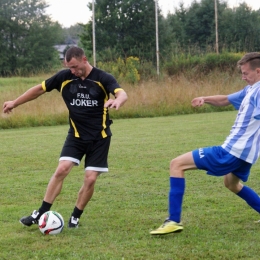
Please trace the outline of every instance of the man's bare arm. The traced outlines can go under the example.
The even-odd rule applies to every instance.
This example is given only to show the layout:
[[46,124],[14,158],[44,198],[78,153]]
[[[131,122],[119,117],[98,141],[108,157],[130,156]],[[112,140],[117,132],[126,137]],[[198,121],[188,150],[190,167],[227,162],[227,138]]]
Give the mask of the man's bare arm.
[[9,114],[13,109],[14,108],[27,102],[37,98],[41,95],[45,93],[45,92],[43,89],[41,84],[40,84],[31,88],[24,93],[13,101],[8,101],[4,102],[3,107],[3,112]]

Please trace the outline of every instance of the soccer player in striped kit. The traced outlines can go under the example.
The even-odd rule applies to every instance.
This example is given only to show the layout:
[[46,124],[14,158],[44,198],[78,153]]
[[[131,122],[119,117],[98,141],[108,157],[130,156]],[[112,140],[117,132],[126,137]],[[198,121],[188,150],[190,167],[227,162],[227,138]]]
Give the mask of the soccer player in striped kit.
[[257,160],[260,154],[260,53],[253,52],[245,54],[237,64],[242,74],[242,79],[246,81],[248,85],[240,91],[229,95],[220,95],[200,97],[194,98],[191,103],[193,107],[199,107],[206,103],[215,106],[226,106],[232,104],[238,112],[235,122],[232,127],[231,132],[222,145],[197,149],[181,155],[171,161],[170,166],[170,180],[169,203],[169,216],[159,228],[150,232],[151,235],[162,235],[177,232],[181,232],[183,228],[181,217],[183,198],[185,190],[185,179],[184,175],[185,171],[193,169],[207,170],[207,174],[215,176],[224,176],[224,185],[231,191],[241,198],[256,211],[260,214],[260,199],[258,194],[253,190],[247,186],[243,185],[241,181],[246,182],[249,176],[251,167]]

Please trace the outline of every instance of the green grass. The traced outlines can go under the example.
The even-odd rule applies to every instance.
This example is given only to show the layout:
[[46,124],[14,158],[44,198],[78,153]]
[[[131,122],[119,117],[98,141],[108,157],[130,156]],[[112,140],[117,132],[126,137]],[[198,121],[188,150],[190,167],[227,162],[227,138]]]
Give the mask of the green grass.
[[[43,236],[36,225],[29,228],[19,224],[19,218],[30,213],[40,206],[48,182],[57,165],[60,151],[69,126],[55,126],[0,130],[0,154],[1,158],[0,171],[0,185],[1,189],[0,202],[1,227],[0,232],[0,260],[27,260],[36,259],[67,260],[90,259],[115,260],[142,259],[146,260],[213,259],[259,259],[260,224],[254,224],[254,221],[259,219],[259,214],[251,209],[246,203],[223,187],[223,178],[208,176],[202,171],[191,171],[186,174],[186,191],[183,207],[183,221],[186,229],[181,233],[158,237],[150,237],[149,231],[159,226],[167,216],[169,169],[169,161],[178,155],[199,147],[222,144],[229,132],[235,118],[236,112],[225,112],[164,117],[129,119],[116,119],[112,125],[113,137],[109,157],[109,173],[99,176],[94,195],[81,217],[80,228],[70,231],[66,226],[62,233],[56,236]],[[74,168],[65,181],[62,192],[55,202],[52,209],[58,211],[67,222],[74,205],[78,191],[83,181],[83,165]],[[253,168],[247,185],[259,192],[260,179],[259,174],[260,166],[258,162]]]

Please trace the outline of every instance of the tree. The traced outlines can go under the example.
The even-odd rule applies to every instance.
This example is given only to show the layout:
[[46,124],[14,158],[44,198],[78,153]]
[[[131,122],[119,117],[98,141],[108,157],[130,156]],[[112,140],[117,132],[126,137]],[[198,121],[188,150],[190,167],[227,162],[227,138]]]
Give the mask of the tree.
[[[185,29],[186,21],[186,14],[187,10],[185,8],[184,10],[184,5],[182,2],[179,7],[179,9],[175,7],[175,13],[173,14],[168,13],[166,19],[163,19],[163,29],[159,37],[163,40],[163,44],[161,46],[161,52],[165,58],[166,59],[171,59],[175,51],[178,52],[181,47],[183,49],[186,45],[186,38],[187,38]],[[174,52],[173,52],[171,51],[175,50]]]
[[57,58],[57,53],[53,46],[62,34],[61,26],[57,23],[51,22],[50,18],[44,14],[44,9],[48,6],[43,0],[1,0],[0,5],[0,75],[3,76],[13,75],[18,73],[23,74],[46,70],[50,68]]
[[[205,50],[208,46],[214,46],[215,42],[215,12],[214,1],[210,0],[202,0],[201,3],[193,2],[191,6],[188,10],[186,14],[185,33],[186,31],[186,45],[188,42],[197,44],[201,48]],[[221,3],[218,2],[218,16],[221,20],[221,15],[226,7],[227,5],[225,2]]]
[[235,52],[248,51],[248,52],[253,51],[258,51],[260,44],[260,11],[254,11],[245,3],[241,3],[237,8],[231,9],[229,8],[225,10],[223,14],[223,18],[220,22],[221,27],[220,42],[223,48],[227,50],[231,50]]
[[[155,58],[155,4],[154,0],[144,0],[140,1],[132,0],[96,0],[95,9],[95,15],[96,49],[100,56],[107,49],[115,49],[112,52],[118,53],[117,57],[120,56],[126,57],[131,56],[137,56],[141,59],[145,59],[150,60]],[[92,34],[92,20],[85,27],[82,35],[81,40],[85,49],[90,49],[89,43],[93,41],[91,40]],[[93,5],[89,4],[90,11]],[[162,15],[158,17],[161,19]]]
[[[169,47],[170,48],[177,46],[183,51],[188,51],[192,54],[200,52],[201,54],[215,49],[215,19],[214,1],[210,0],[202,0],[201,2],[193,1],[190,7],[186,9],[183,8],[183,4],[180,4],[180,8],[176,9],[174,14],[168,14],[166,21],[166,25],[168,34],[167,42],[170,42]],[[219,44],[220,50],[237,52],[246,51],[255,51],[259,50],[260,42],[260,15],[259,11],[254,11],[245,3],[240,4],[239,7],[231,9],[227,7],[227,3],[224,1],[217,1],[218,7],[218,26]]]

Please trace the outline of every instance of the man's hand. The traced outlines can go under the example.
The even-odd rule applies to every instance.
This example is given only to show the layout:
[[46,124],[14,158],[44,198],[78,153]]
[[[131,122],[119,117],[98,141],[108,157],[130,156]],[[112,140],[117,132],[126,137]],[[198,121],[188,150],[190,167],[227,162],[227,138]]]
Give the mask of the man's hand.
[[128,98],[126,92],[123,90],[118,91],[115,95],[116,98],[114,99],[109,99],[104,105],[105,108],[115,108],[117,110],[126,102]]
[[191,102],[192,106],[195,107],[199,107],[203,105],[204,103],[204,98],[202,97],[196,97],[198,98],[194,98]]
[[9,114],[11,111],[12,113],[12,111],[15,106],[14,105],[14,101],[6,101],[5,103],[4,101],[3,108],[3,112]]
[[120,107],[121,105],[121,101],[120,103],[117,99],[109,99],[104,105],[105,108],[115,108],[117,111]]

